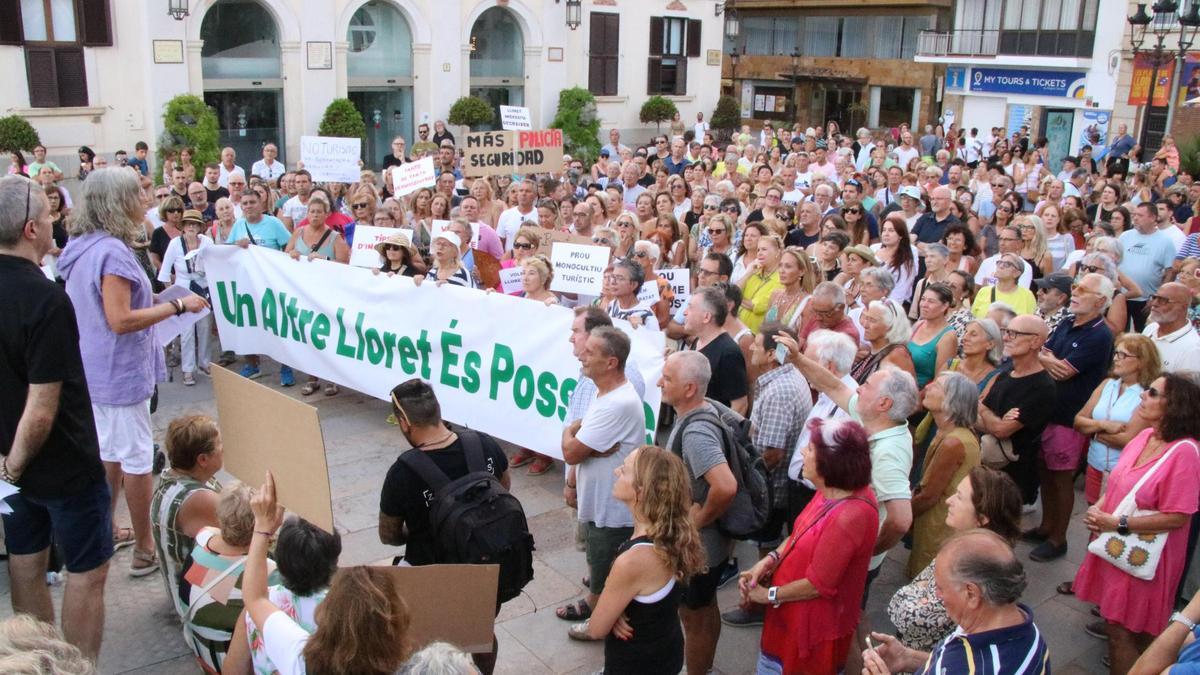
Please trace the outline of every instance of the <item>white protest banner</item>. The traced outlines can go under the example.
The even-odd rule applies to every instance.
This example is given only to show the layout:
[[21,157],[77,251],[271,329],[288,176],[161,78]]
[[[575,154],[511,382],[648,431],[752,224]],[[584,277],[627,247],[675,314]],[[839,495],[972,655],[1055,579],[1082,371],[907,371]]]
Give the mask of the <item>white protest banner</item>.
[[[387,401],[394,385],[417,376],[433,385],[446,419],[560,459],[562,424],[580,369],[568,340],[574,315],[571,310],[502,294],[428,283],[418,287],[407,277],[376,277],[368,270],[321,260],[293,260],[285,254],[260,247],[208,246],[201,257],[205,262],[221,344],[239,354],[264,354],[318,377]],[[626,321],[614,322],[631,336],[631,359],[647,384],[644,406],[647,443],[653,443],[661,395],[656,386],[663,364],[664,338],[662,332],[631,328]]]
[[519,267],[502,268],[499,272],[503,294],[513,294],[522,291],[522,277],[523,269]]
[[358,225],[354,231],[354,239],[349,260],[349,265],[370,268],[377,268],[381,266],[382,260],[375,249],[376,245],[388,239],[398,233],[403,233],[412,241],[413,231],[410,229],[392,228]]
[[607,246],[584,245],[560,242],[555,242],[551,249],[551,261],[553,269],[553,278],[550,289],[557,292],[597,296],[602,293],[603,277],[611,251]]
[[651,280],[644,282],[637,296],[637,301],[652,304],[657,303],[661,298],[659,293],[657,280]]
[[357,138],[348,138],[309,136],[301,136],[301,159],[305,168],[311,175],[314,182],[332,182],[355,183],[361,179],[361,140]]
[[677,268],[675,269],[666,269],[658,270],[657,274],[668,282],[674,294],[674,299],[670,310],[673,314],[681,307],[685,306],[691,295],[690,276],[690,270],[687,268]]
[[432,187],[436,181],[433,158],[429,156],[415,162],[411,162],[392,167],[391,172],[393,187],[393,194],[398,197],[406,195],[423,187]]
[[506,130],[527,131],[533,129],[529,107],[504,106],[499,106],[501,119],[502,129]]

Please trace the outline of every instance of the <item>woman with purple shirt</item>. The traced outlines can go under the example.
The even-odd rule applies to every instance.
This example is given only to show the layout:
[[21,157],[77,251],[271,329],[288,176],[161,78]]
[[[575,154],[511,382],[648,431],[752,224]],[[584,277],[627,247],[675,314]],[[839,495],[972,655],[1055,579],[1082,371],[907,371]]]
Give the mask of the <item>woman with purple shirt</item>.
[[69,221],[70,240],[59,258],[59,269],[72,302],[80,330],[80,348],[97,428],[103,462],[112,497],[113,512],[123,484],[133,529],[113,527],[115,548],[135,545],[130,574],[138,577],[158,570],[148,512],[153,488],[152,466],[153,446],[149,404],[156,383],[165,379],[164,353],[155,336],[154,325],[172,316],[204,310],[208,304],[196,294],[156,305],[149,278],[129,247],[138,240],[144,214],[136,175],[120,167],[93,170],[83,187],[83,198]]

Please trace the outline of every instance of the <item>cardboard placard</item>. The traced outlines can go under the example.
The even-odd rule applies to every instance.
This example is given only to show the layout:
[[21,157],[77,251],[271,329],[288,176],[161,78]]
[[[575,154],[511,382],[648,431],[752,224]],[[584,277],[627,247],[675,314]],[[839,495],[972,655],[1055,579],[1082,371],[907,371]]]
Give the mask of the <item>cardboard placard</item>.
[[475,270],[479,280],[484,288],[497,288],[500,284],[500,279],[499,275],[500,267],[500,261],[490,254],[485,251],[478,249],[474,249],[472,253],[475,265]]
[[582,294],[596,296],[601,295],[603,288],[603,278],[612,251],[606,246],[586,245],[558,242],[552,245],[551,258],[554,274],[550,289],[557,292]]
[[398,197],[407,195],[423,187],[431,187],[435,185],[436,181],[433,159],[431,155],[415,162],[411,162],[392,167],[391,174],[394,195]]
[[213,363],[211,370],[224,449],[224,469],[243,482],[256,488],[264,482],[266,470],[270,470],[275,476],[278,502],[287,509],[330,533],[334,532],[333,514],[324,442],[317,409]]
[[311,175],[314,182],[330,182],[357,183],[361,178],[361,140],[357,138],[348,138],[309,136],[301,136],[301,159],[305,168]]
[[533,130],[529,108],[525,107],[499,105],[502,129],[507,130]]
[[506,294],[513,294],[523,290],[522,280],[523,272],[523,267],[516,266],[499,270],[499,276],[502,292]]
[[690,275],[690,271],[688,268],[658,269],[657,274],[669,283],[674,295],[670,311],[674,313],[680,308],[686,305],[691,296]]
[[446,641],[467,652],[482,653],[491,652],[494,629],[499,565],[426,565],[422,566],[397,566],[377,567],[392,575],[408,607],[411,617],[408,635],[416,650],[434,641]]
[[572,243],[582,245],[593,245],[591,237],[583,236],[557,230],[541,228],[539,231],[540,238],[537,253],[548,256],[550,255],[552,244],[556,242]]
[[413,230],[401,228],[390,228],[360,225],[355,228],[353,245],[348,263],[353,266],[371,268],[379,268],[382,264],[382,258],[375,249],[376,245],[399,233],[405,234],[412,243]]
[[562,166],[563,150],[563,135],[560,129],[521,131],[496,131],[469,133],[465,139],[463,166],[464,175],[474,177],[515,173],[526,174],[561,170]]

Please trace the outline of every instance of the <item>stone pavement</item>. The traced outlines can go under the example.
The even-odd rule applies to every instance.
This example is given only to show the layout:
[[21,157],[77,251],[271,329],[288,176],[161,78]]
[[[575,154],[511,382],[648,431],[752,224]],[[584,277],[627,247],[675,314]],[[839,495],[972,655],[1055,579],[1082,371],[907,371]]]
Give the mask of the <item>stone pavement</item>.
[[[497,673],[532,675],[547,673],[591,673],[603,666],[603,645],[579,643],[566,638],[567,624],[554,616],[554,608],[578,596],[586,566],[583,554],[575,550],[573,511],[562,504],[562,474],[556,470],[539,477],[529,477],[524,468],[513,470],[513,491],[523,502],[536,541],[535,578],[523,595],[504,605],[495,628],[501,648]],[[336,525],[344,538],[343,564],[360,564],[387,560],[398,551],[379,543],[375,529],[380,488],[387,468],[406,444],[397,429],[386,424],[388,403],[345,390],[329,399],[319,393],[306,399],[319,409],[328,456]],[[106,590],[107,617],[100,666],[101,673],[176,674],[198,672],[180,635],[178,622],[158,574],[138,579],[129,578],[130,548],[115,557]],[[1076,517],[1070,533],[1070,551],[1065,559],[1049,563],[1028,562],[1029,545],[1021,544],[1017,550],[1025,562],[1030,584],[1023,601],[1033,607],[1038,625],[1049,642],[1055,673],[1101,673],[1105,643],[1084,633],[1082,628],[1093,619],[1085,603],[1055,593],[1056,584],[1072,577],[1085,552],[1086,533]],[[160,386],[160,407],[154,418],[156,438],[161,438],[170,419],[186,412],[216,413],[209,379],[199,376],[196,387],[184,388],[177,379]],[[716,673],[751,673],[756,657],[759,630],[723,627],[716,659]],[[906,550],[893,551],[873,589],[867,610],[877,630],[891,631],[885,608],[890,595],[902,584]],[[0,619],[11,615],[7,569],[0,571]],[[735,583],[719,592],[720,605],[727,610],[737,604]],[[278,389],[277,367],[264,359],[264,382]],[[757,557],[744,543],[736,552],[744,569]],[[299,387],[280,390],[300,399]],[[54,588],[56,601],[61,601],[61,586]],[[1083,512],[1083,499],[1079,494],[1077,512]],[[263,420],[267,423],[286,424],[286,420]]]

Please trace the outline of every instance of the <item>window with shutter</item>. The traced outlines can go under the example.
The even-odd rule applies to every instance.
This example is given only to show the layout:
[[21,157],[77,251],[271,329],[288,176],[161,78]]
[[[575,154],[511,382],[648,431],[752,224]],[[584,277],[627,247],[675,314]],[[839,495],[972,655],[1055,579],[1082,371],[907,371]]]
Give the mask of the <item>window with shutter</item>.
[[650,45],[648,59],[648,69],[647,88],[648,94],[686,95],[686,83],[687,58],[700,56],[701,21],[674,17],[652,17],[650,23]]
[[56,74],[54,49],[47,47],[26,47],[27,77],[29,85],[30,103],[31,107],[59,107],[59,95]]
[[20,14],[20,0],[0,0],[0,44],[7,45],[18,45],[23,42],[21,12]]
[[617,95],[617,78],[619,54],[619,15],[615,14],[593,12],[590,16],[589,57],[589,91],[595,95]]
[[76,0],[76,16],[81,29],[81,45],[86,46],[113,46],[109,0]]
[[87,88],[83,52],[82,48],[55,48],[55,61],[59,100],[59,107],[82,107],[88,105]]
[[701,54],[701,20],[692,19],[687,21],[686,38],[687,50],[686,57],[699,57]]

